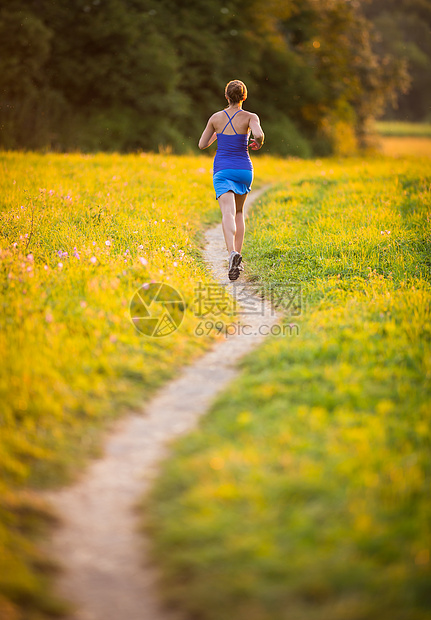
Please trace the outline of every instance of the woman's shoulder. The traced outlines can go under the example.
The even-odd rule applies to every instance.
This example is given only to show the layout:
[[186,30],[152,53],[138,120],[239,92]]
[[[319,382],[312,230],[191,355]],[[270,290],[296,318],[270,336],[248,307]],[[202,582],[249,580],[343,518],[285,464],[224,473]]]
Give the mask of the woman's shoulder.
[[258,118],[257,119],[259,118],[257,114],[250,111],[244,110],[243,111],[247,113],[250,118],[256,118],[254,119]]
[[246,110],[242,110],[243,113],[244,111],[244,115],[243,118],[247,118],[248,122],[255,121],[257,120],[259,123],[259,117],[254,113],[250,111]]
[[223,114],[223,110],[213,113],[209,118],[208,123],[211,123],[214,127],[214,124],[220,123],[222,119],[222,116],[225,116],[225,114]]
[[[226,114],[230,115],[229,114],[226,109],[222,109],[222,110],[217,111],[211,115],[210,120],[218,117],[222,118],[226,117]],[[252,117],[258,116],[254,113],[247,110],[241,109],[242,110],[237,110]]]
[[210,120],[221,116],[225,116],[224,114],[224,110],[219,110],[212,114],[212,117],[211,115]]

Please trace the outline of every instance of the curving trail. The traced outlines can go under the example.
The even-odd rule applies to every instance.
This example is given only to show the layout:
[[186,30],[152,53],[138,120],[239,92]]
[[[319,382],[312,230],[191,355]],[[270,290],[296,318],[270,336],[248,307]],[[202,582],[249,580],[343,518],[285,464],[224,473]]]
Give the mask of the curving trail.
[[[179,377],[162,388],[141,411],[116,422],[107,440],[102,458],[93,461],[76,484],[45,495],[60,517],[62,524],[54,533],[48,549],[63,567],[58,582],[58,593],[73,605],[74,611],[68,620],[180,620],[181,616],[161,605],[157,597],[157,570],[148,559],[148,542],[138,530],[139,516],[135,506],[149,487],[158,470],[159,463],[169,454],[169,441],[193,428],[199,419],[207,410],[213,399],[237,374],[236,361],[260,343],[265,336],[256,333],[260,325],[271,326],[278,320],[270,306],[259,297],[247,298],[247,309],[254,303],[256,315],[247,314],[246,321],[250,335],[241,334],[227,337],[210,351],[185,368]],[[227,278],[227,256],[220,224],[207,232],[204,256],[218,281],[232,287]],[[252,192],[248,202],[256,201],[267,188]],[[241,278],[234,285],[239,296],[242,287]]]

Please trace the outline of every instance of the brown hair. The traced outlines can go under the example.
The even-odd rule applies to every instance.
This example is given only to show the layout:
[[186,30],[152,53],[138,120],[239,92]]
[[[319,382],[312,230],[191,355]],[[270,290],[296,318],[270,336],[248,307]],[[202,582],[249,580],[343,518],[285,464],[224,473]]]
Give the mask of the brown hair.
[[247,97],[247,87],[242,81],[238,80],[232,80],[226,85],[225,92],[225,96],[233,103],[238,103],[245,100]]

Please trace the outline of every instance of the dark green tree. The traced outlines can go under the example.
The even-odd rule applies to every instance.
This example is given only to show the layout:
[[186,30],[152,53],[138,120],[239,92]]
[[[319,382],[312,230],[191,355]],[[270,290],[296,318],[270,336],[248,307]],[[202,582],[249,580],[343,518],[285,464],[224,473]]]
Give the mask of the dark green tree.
[[397,118],[414,121],[431,120],[431,2],[427,0],[375,0],[365,4],[364,9],[366,16],[375,25],[378,35],[374,42],[374,47],[381,58],[388,54],[394,58],[405,63],[411,78],[411,86],[395,101],[388,101],[385,111],[387,118]]
[[406,83],[404,60],[386,48],[380,50],[358,0],[233,0],[108,0],[13,0],[10,6],[0,12],[0,99],[1,144],[12,147],[39,147],[133,150],[152,149],[172,145],[177,152],[194,146],[208,115],[225,104],[223,90],[227,80],[239,78],[248,84],[250,107],[260,115],[269,132],[273,152],[307,155],[310,151],[307,141],[317,149],[322,139],[329,151],[334,140],[330,130],[339,122],[355,127],[357,137],[361,139],[368,119],[381,109]]
[[48,141],[53,118],[59,118],[66,106],[60,93],[52,90],[46,76],[46,66],[49,60],[54,33],[33,12],[26,10],[18,10],[8,7],[0,10],[0,143],[8,148],[27,147],[38,147],[42,143]]

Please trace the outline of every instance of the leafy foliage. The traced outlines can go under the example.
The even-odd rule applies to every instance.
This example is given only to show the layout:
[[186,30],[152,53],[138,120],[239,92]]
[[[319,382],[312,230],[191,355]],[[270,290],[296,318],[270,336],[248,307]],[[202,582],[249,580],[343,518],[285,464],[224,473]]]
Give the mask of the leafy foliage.
[[395,3],[390,0],[373,0],[373,2],[367,2],[364,7],[365,13],[369,19],[373,21],[379,34],[375,42],[375,49],[379,56],[384,56],[388,54],[396,61],[406,62],[411,79],[411,87],[405,92],[401,94],[397,102],[389,101],[386,110],[385,118],[397,118],[413,121],[431,120],[431,39],[430,35],[431,23],[431,4],[426,0],[401,0]]
[[[272,0],[263,4],[260,0],[211,0],[207,2],[168,0],[81,0],[71,3],[66,0],[16,0],[13,5],[0,11],[0,93],[0,144],[7,148],[46,146],[59,149],[78,148],[82,149],[155,150],[169,146],[180,152],[195,147],[196,139],[210,114],[224,103],[223,89],[228,79],[242,78],[249,87],[250,107],[273,126],[287,118],[299,134],[312,145],[326,141],[326,150],[337,150],[337,140],[332,131],[332,119],[339,120],[337,111],[349,107],[352,111],[350,123],[361,142],[367,120],[381,109],[387,99],[406,85],[403,61],[385,51],[381,59],[372,47],[371,24],[363,16],[360,3],[338,0]],[[287,153],[283,136],[273,135],[272,152]],[[309,153],[310,147],[303,146],[301,153]]]

